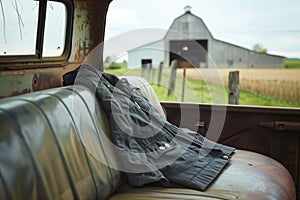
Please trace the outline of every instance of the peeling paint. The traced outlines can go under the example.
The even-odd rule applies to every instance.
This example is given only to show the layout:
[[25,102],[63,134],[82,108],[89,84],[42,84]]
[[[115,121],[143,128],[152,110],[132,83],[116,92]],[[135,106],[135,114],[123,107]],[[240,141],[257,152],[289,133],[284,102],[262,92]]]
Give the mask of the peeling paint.
[[[8,97],[11,96],[45,89],[62,86],[62,75],[67,71],[75,68],[83,62],[84,62],[89,53],[103,41],[104,33],[105,16],[108,4],[111,1],[101,0],[102,1],[94,0],[74,0],[74,8],[71,53],[67,65],[63,67],[55,67],[50,64],[45,69],[45,64],[42,69],[37,64],[24,61],[24,66],[28,69],[17,69],[23,67],[19,62],[17,66],[14,64],[9,64],[1,68],[0,75],[0,98]],[[96,62],[100,64],[102,60],[101,53],[100,51],[97,58],[96,56]],[[28,68],[29,64],[33,67],[30,69]],[[13,68],[15,70],[10,70],[9,68]]]
[[12,92],[10,96],[17,96],[23,94],[25,94],[31,92],[29,89],[25,89],[22,91],[16,92]]
[[68,71],[69,71],[79,66],[76,64],[71,64],[63,68],[59,67],[60,68],[39,69],[31,70],[25,70],[6,72],[0,72],[0,98],[8,97],[31,92],[36,91],[62,86],[62,75]]
[[17,75],[12,75],[0,76],[0,96],[6,97],[7,96],[15,96],[19,94],[22,94],[27,93],[32,91],[32,86],[31,84],[33,75],[31,74],[19,74]]
[[107,1],[94,1],[90,0],[88,1],[77,1],[74,3],[75,9],[74,19],[73,42],[73,54],[71,58],[74,58],[74,62],[78,63],[83,62],[90,52],[95,48],[102,42],[104,34],[105,15],[106,11]]

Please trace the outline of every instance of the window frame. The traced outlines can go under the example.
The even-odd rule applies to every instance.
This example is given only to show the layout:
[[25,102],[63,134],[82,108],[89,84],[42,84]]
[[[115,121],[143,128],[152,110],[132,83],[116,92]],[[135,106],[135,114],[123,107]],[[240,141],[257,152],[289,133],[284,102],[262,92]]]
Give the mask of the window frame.
[[[38,21],[36,42],[35,53],[34,55],[18,55],[0,56],[0,71],[10,69],[24,69],[33,68],[50,67],[63,66],[67,61],[69,57],[71,52],[72,34],[73,24],[74,6],[72,0],[39,0],[40,4],[38,14]],[[47,3],[50,1],[63,3],[66,7],[66,27],[64,47],[63,53],[59,56],[43,57],[43,49],[45,30],[46,15]]]

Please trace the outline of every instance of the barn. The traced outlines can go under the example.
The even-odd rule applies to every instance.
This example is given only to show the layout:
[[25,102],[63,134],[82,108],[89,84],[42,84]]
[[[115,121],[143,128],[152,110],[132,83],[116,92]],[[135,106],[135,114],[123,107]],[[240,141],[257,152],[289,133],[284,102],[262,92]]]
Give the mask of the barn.
[[219,67],[259,68],[274,67],[283,67],[283,62],[285,57],[256,52],[246,48],[220,40],[214,38],[202,19],[192,13],[190,6],[186,6],[184,14],[176,18],[173,22],[163,38],[160,40],[137,47],[128,51],[128,67],[139,67],[143,64],[151,63],[156,68],[162,61],[165,66],[169,66],[173,59],[186,63],[190,63],[187,65],[200,68]]

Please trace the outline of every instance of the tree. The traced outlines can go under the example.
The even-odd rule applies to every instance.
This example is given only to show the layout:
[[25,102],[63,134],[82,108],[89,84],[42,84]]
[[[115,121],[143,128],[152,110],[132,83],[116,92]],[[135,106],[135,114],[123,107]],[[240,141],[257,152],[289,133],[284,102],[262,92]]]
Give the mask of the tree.
[[257,52],[262,53],[267,53],[267,49],[262,46],[264,45],[260,44],[255,44],[252,49]]
[[106,57],[104,63],[109,64],[115,62],[117,60],[117,56],[114,55],[110,55]]

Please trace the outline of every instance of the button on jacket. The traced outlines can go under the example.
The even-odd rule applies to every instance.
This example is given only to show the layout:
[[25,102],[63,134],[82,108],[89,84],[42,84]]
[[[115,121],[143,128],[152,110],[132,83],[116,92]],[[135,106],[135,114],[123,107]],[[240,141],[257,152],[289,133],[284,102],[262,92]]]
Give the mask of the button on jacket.
[[127,175],[129,184],[133,186],[142,186],[146,184],[153,183],[167,186],[171,183],[173,183],[204,191],[221,171],[223,167],[229,162],[230,156],[233,152],[234,148],[213,142],[207,139],[198,133],[185,128],[179,128],[167,121],[151,104],[141,93],[139,89],[130,85],[126,78],[121,79],[111,74],[101,72],[90,66],[86,65],[81,65],[78,69],[64,75],[64,85],[74,84],[74,80],[76,76],[76,84],[81,84],[86,86],[96,92],[96,96],[101,105],[102,105],[109,120],[112,138],[112,142],[116,145],[118,157],[120,161],[122,169]]

